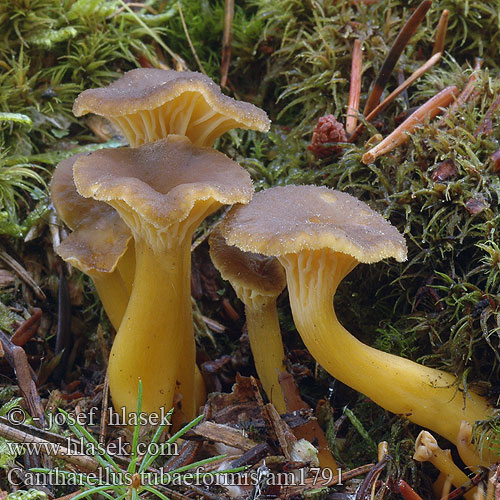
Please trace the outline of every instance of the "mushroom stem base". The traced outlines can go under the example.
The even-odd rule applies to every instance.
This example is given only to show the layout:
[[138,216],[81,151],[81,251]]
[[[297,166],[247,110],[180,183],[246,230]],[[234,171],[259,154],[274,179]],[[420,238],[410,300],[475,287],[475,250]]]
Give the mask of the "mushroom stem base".
[[484,398],[468,389],[467,393],[452,374],[420,365],[414,362],[370,347],[359,341],[344,328],[337,319],[333,305],[333,298],[338,285],[358,262],[348,255],[328,250],[317,250],[279,257],[286,270],[291,306],[294,320],[305,344],[312,355],[330,374],[352,388],[362,393],[387,410],[406,417],[412,422],[434,431],[456,444],[461,423],[464,419],[471,423],[491,417],[492,409]]
[[276,305],[276,300],[273,298],[268,300],[262,300],[259,309],[255,308],[248,304],[245,304],[245,310],[248,334],[258,376],[269,399],[280,414],[287,412],[284,398],[278,378],[279,373],[287,371],[284,364],[285,356],[283,346]]
[[[163,407],[168,411],[172,406],[176,388],[179,363],[188,363],[191,367],[191,378],[194,379],[194,339],[192,349],[185,349],[186,328],[192,328],[192,322],[185,323],[191,312],[190,300],[186,301],[186,295],[189,296],[189,283],[185,283],[190,270],[186,268],[188,260],[185,256],[189,254],[189,247],[176,247],[157,253],[141,240],[136,241],[136,271],[132,293],[126,310],[111,351],[108,370],[111,393],[115,408],[125,407],[127,415],[136,411],[138,381],[141,379],[143,384],[143,411],[147,413],[159,412]],[[193,387],[192,379],[187,386]],[[190,338],[194,337],[191,330]]]

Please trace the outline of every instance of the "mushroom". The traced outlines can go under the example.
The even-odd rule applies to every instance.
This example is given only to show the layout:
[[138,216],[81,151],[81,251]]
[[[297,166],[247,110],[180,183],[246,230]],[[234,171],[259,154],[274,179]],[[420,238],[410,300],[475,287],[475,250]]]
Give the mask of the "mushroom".
[[227,245],[217,229],[212,232],[209,240],[210,244],[210,254],[212,261],[224,279],[230,282],[239,298],[245,306],[245,311],[248,334],[258,376],[269,399],[280,413],[286,413],[287,409],[278,378],[279,373],[287,371],[284,364],[285,356],[281,335],[276,304],[277,298],[286,286],[286,279],[284,271],[277,259],[253,253],[243,252],[236,247]]
[[[456,488],[468,483],[469,479],[466,474],[459,469],[452,460],[450,451],[441,449],[436,440],[428,431],[421,431],[416,440],[415,445],[415,451],[413,459],[422,462],[427,461],[433,464],[440,472],[442,476],[450,477],[452,483]],[[442,481],[440,480],[435,483],[434,488],[437,498],[441,498],[442,488]],[[473,500],[475,497],[473,490],[463,494],[467,500]]]
[[170,409],[176,389],[176,380],[179,367],[186,366],[180,413],[190,419],[195,413],[194,377],[195,351],[190,296],[190,245],[193,232],[203,219],[224,204],[245,203],[251,199],[253,188],[249,175],[244,169],[221,153],[209,148],[194,147],[187,138],[173,135],[165,139],[136,148],[124,148],[97,151],[88,156],[78,158],[73,169],[75,185],[82,196],[106,202],[116,210],[131,230],[135,240],[136,268],[133,287],[125,314],[112,347],[109,364],[109,381],[111,394],[116,408],[124,407],[127,413],[135,411],[138,380],[143,379],[143,411],[151,413]]
[[219,87],[209,78],[197,72],[181,72],[170,70],[140,68],[126,72],[124,76],[107,87],[86,90],[79,95],[74,104],[73,109],[74,116],[81,116],[90,112],[106,117],[122,131],[130,145],[134,147],[163,138],[170,134],[186,135],[196,146],[212,146],[217,137],[234,128],[243,128],[266,132],[270,125],[269,119],[264,111],[249,103],[237,101],[222,94]]
[[129,243],[132,237],[131,232],[114,209],[105,203],[82,197],[76,190],[73,180],[73,165],[83,155],[75,155],[60,162],[55,169],[50,186],[51,197],[55,208],[59,216],[72,231],[55,250],[63,259],[91,277],[108,316],[115,329],[118,329],[128,302],[127,286],[120,273],[127,272],[127,256],[133,255],[133,247]]
[[462,420],[460,428],[457,438],[457,450],[460,457],[464,464],[472,470],[476,470],[481,466],[487,467],[490,465],[489,461],[483,460],[476,452],[472,443],[473,427],[468,421]]
[[[74,230],[55,250],[63,259],[91,277],[106,312],[114,328],[118,330],[127,306],[133,284],[135,269],[135,253],[131,232],[116,211],[106,203],[83,197],[77,192],[73,179],[73,165],[81,153],[64,160],[56,167],[51,183],[51,196],[56,210],[67,226]],[[206,395],[203,379],[195,363],[195,398],[196,406],[203,404]],[[179,389],[182,393],[185,366],[181,364],[178,375]],[[186,349],[189,349],[190,341],[186,338]],[[193,377],[188,376],[187,386]]]
[[364,394],[389,411],[406,416],[414,423],[431,429],[453,442],[456,441],[462,418],[472,422],[485,419],[492,414],[487,400],[469,390],[466,395],[455,376],[370,347],[359,341],[344,328],[337,318],[333,305],[333,297],[340,282],[359,263],[373,263],[391,256],[402,262],[406,257],[406,248],[404,240],[395,227],[365,204],[348,194],[317,186],[286,186],[273,188],[257,193],[250,204],[233,208],[221,223],[220,230],[229,245],[235,245],[242,250],[277,257],[285,269],[293,317],[298,330],[307,348],[317,361],[333,376],[347,385]]

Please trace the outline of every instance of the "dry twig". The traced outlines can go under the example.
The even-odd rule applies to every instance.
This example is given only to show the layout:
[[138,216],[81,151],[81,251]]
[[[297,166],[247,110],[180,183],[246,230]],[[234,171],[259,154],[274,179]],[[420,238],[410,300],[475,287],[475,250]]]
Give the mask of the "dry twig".
[[206,421],[199,424],[183,437],[187,439],[193,435],[212,441],[222,443],[226,445],[246,451],[253,449],[258,444],[246,437],[242,431],[233,428],[226,425],[215,423],[210,421]]
[[450,86],[444,89],[421,106],[387,137],[363,155],[362,162],[366,164],[373,163],[377,157],[389,152],[409,140],[409,134],[426,119],[431,119],[441,112],[443,107],[447,107],[458,93],[458,88],[455,86]]
[[368,493],[371,489],[372,484],[376,481],[380,473],[386,466],[389,460],[389,456],[387,454],[383,459],[373,466],[372,468],[368,473],[365,479],[359,488],[356,493],[356,500],[364,500]]
[[330,487],[340,483],[344,483],[353,478],[370,472],[373,468],[375,464],[369,464],[335,475],[330,480],[319,477],[314,477],[306,478],[303,485],[295,486],[288,488],[287,492],[291,498],[295,494],[299,494],[310,489],[317,489]]
[[445,9],[442,13],[436,31],[436,35],[432,55],[434,55],[439,52],[444,52],[445,41],[448,24],[449,14],[449,10]]
[[189,34],[185,20],[183,14],[182,8],[180,2],[178,2],[178,7],[181,21],[187,40],[194,57],[196,61],[200,71],[205,75],[206,75],[206,73],[203,67],[195,49]]
[[362,76],[362,42],[357,38],[354,43],[352,58],[349,99],[347,109],[346,124],[345,129],[347,134],[350,135],[355,130],[357,122],[357,117],[359,110]]
[[102,407],[100,425],[99,438],[99,442],[104,446],[106,434],[108,421],[108,419],[109,390],[109,374],[106,369],[106,373],[103,386],[102,393]]
[[372,89],[367,100],[363,114],[367,115],[376,107],[389,78],[401,54],[418,27],[421,23],[432,3],[432,0],[424,0],[419,5],[403,27],[398,35],[385,60],[378,74]]
[[4,261],[12,270],[18,274],[20,278],[32,288],[35,294],[38,298],[42,300],[46,300],[46,296],[39,286],[25,268],[8,254],[8,253],[0,249],[0,259]]
[[221,87],[226,87],[231,56],[232,25],[234,14],[234,0],[225,0],[225,9],[224,28],[222,48],[221,69]]
[[[421,76],[440,60],[442,53],[440,52],[435,54],[413,73],[378,105],[370,112],[366,118],[368,122],[372,120],[390,104],[393,100],[413,83]],[[361,123],[354,131],[349,139],[349,142],[353,142],[359,135],[365,124]]]

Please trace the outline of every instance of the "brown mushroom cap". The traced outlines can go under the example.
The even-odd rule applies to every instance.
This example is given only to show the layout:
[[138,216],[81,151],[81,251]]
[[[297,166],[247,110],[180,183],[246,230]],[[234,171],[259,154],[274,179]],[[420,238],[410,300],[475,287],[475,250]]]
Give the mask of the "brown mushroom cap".
[[85,155],[79,154],[66,159],[60,162],[55,169],[50,186],[51,197],[55,208],[60,217],[73,232],[59,245],[56,251],[62,258],[87,274],[94,271],[104,272],[108,273],[113,271],[124,253],[131,238],[131,232],[114,209],[105,203],[82,197],[77,191],[73,179],[73,167],[75,162]]
[[281,256],[306,250],[319,250],[323,248],[330,248],[335,251],[350,255],[361,263],[373,263],[388,257],[393,257],[400,261],[406,260],[406,246],[403,236],[389,222],[362,202],[350,195],[324,187],[312,186],[286,186],[276,187],[256,193],[251,203],[247,205],[234,207],[221,224],[220,230],[229,245],[235,245],[245,251],[260,253],[266,255]]
[[283,291],[286,286],[286,278],[284,269],[277,259],[259,254],[250,252],[244,252],[235,246],[228,246],[218,228],[216,228],[209,237],[210,247],[210,256],[214,264],[221,274],[222,278],[232,283],[236,287],[243,287],[251,290],[255,293],[266,296],[277,296]]
[[140,68],[125,73],[123,77],[106,87],[86,90],[79,95],[73,106],[73,113],[78,117],[90,112],[107,117],[121,129],[133,147],[163,138],[170,134],[187,135],[195,145],[211,146],[216,138],[232,128],[242,128],[263,131],[269,130],[270,122],[264,111],[249,103],[237,101],[221,93],[220,89],[211,79],[197,72],[180,72],[173,70],[150,69]]
[[168,228],[186,219],[197,202],[204,200],[213,200],[222,204],[249,202],[253,193],[253,186],[249,174],[241,167],[223,154],[212,149],[195,147],[186,137],[173,135],[165,139],[136,148],[125,148],[100,150],[77,160],[74,166],[74,178],[78,191],[84,196],[108,202],[117,208],[133,232],[144,236],[152,243],[159,237],[169,238],[170,234]]

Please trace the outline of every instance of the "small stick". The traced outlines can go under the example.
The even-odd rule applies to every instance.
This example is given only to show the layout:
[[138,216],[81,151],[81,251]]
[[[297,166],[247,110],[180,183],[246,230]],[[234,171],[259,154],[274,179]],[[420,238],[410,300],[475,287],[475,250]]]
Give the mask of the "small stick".
[[16,330],[11,339],[13,344],[18,346],[22,346],[26,344],[36,333],[40,324],[42,316],[42,310],[39,308],[34,308],[34,311],[30,318],[22,323]]
[[432,0],[424,0],[419,5],[403,27],[398,35],[385,60],[378,74],[365,106],[363,114],[366,115],[372,111],[376,106],[388,80],[401,54],[418,27],[421,23],[432,3]]
[[254,465],[258,462],[266,457],[270,453],[270,449],[268,443],[259,443],[251,449],[242,454],[242,455],[229,464],[231,468],[235,468],[244,466],[249,465]]
[[202,315],[201,314],[201,318],[210,330],[212,330],[216,333],[221,333],[225,332],[227,328],[225,326],[218,322],[206,316]]
[[205,421],[198,424],[196,427],[184,435],[185,439],[189,439],[192,437],[200,437],[205,440],[221,443],[228,446],[243,450],[243,452],[249,451],[255,447],[257,443],[246,437],[242,431],[225,425],[209,421]]
[[196,454],[202,446],[202,442],[189,441],[185,441],[179,451],[177,455],[174,455],[168,459],[167,463],[163,466],[162,471],[168,472],[184,466],[193,462]]
[[[442,53],[440,52],[435,54],[413,73],[378,105],[370,112],[366,118],[366,121],[371,121],[383,111],[388,105],[392,101],[441,59]],[[349,142],[353,142],[359,135],[365,124],[360,123],[349,139]]]
[[231,56],[232,27],[233,17],[234,19],[234,0],[225,0],[225,9],[224,28],[222,48],[221,73],[221,87],[226,87]]
[[279,414],[273,404],[269,403],[264,406],[274,431],[278,439],[279,446],[282,453],[286,460],[291,461],[291,457],[290,452],[293,446],[297,441],[297,439],[285,421],[281,419]]
[[201,72],[205,75],[206,75],[206,73],[197,54],[193,44],[191,40],[183,14],[183,13],[180,2],[177,3],[178,7],[182,25],[189,45],[194,57]]
[[335,475],[331,480],[324,480],[317,478],[305,479],[306,487],[322,488],[325,487],[329,487],[340,483],[344,483],[351,479],[360,475],[366,474],[370,472],[376,464],[368,464],[351,470],[344,472],[339,475]]
[[109,374],[107,370],[102,391],[102,410],[100,423],[99,442],[104,445],[105,443],[106,434],[108,421],[108,410],[109,388]]
[[476,139],[479,134],[484,134],[489,135],[492,130],[492,125],[491,118],[493,114],[500,105],[500,95],[493,103],[489,109],[485,116],[473,134]]
[[184,61],[167,46],[159,36],[159,35],[149,28],[147,24],[132,10],[124,0],[119,0],[125,10],[131,14],[139,25],[146,30],[149,36],[150,36],[171,56],[174,61],[175,66],[184,67]]
[[450,11],[446,9],[442,12],[436,31],[436,35],[432,55],[434,55],[439,52],[444,52],[445,41],[448,24],[449,16]]
[[422,499],[410,486],[407,482],[401,479],[397,481],[397,485],[399,492],[404,498],[406,500],[422,500]]
[[33,290],[38,298],[42,300],[46,300],[46,296],[39,286],[25,268],[20,264],[6,252],[4,250],[0,250],[0,259],[4,261],[14,272],[16,272],[23,281],[33,288]]
[[358,489],[356,493],[356,500],[363,500],[370,489],[372,484],[376,481],[381,472],[386,466],[390,458],[387,454],[384,459],[375,464],[369,472],[361,485]]
[[30,411],[31,416],[37,421],[42,428],[46,428],[47,424],[42,406],[40,401],[40,397],[34,381],[32,377],[32,372],[29,365],[25,351],[22,347],[15,346],[12,350],[15,370],[20,391]]
[[449,86],[441,91],[427,102],[421,106],[388,136],[374,147],[364,154],[361,161],[365,164],[373,163],[377,157],[389,152],[408,141],[410,133],[427,118],[432,119],[438,114],[442,112],[442,108],[448,106],[459,92],[457,86]]
[[475,58],[475,65],[474,70],[469,78],[467,83],[463,90],[458,97],[449,107],[439,122],[438,127],[444,124],[445,120],[449,118],[456,111],[458,107],[466,103],[469,99],[474,89],[474,84],[477,78],[477,73],[480,69],[483,63],[483,60],[479,58]]
[[[3,356],[12,368],[15,369],[14,354],[14,350],[16,347],[12,342],[9,336],[0,329],[0,342],[1,342],[4,354]],[[31,366],[29,366],[30,372],[33,379],[38,378]]]
[[483,469],[472,478],[465,484],[459,487],[452,491],[446,496],[446,500],[454,500],[464,496],[464,494],[470,491],[484,480],[487,479],[488,469]]
[[359,110],[362,76],[362,42],[357,38],[354,43],[352,58],[351,73],[348,107],[347,106],[346,128],[345,126],[346,132],[349,135],[355,130],[357,122],[357,115]]

